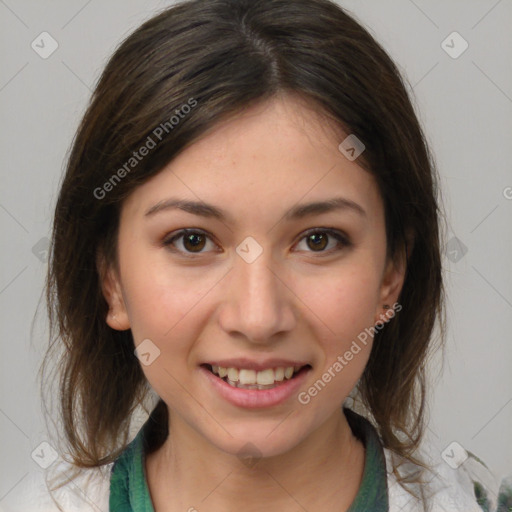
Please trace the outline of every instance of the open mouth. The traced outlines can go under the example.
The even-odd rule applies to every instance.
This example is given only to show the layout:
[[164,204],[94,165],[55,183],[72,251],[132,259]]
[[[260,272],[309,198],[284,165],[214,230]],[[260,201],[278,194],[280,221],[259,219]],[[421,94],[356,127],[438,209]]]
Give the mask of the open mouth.
[[231,386],[236,388],[258,390],[272,389],[286,382],[295,378],[300,374],[309,370],[311,365],[270,368],[259,371],[251,369],[228,368],[206,364],[201,365],[219,378]]

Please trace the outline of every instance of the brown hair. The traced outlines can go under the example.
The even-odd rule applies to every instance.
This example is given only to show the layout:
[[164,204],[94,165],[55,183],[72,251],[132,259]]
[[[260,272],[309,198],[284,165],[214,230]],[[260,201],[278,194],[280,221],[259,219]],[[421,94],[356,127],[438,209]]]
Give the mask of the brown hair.
[[[135,354],[131,331],[114,331],[105,322],[108,306],[102,293],[97,256],[117,267],[117,235],[121,203],[134,189],[159,172],[167,163],[222,119],[279,93],[291,93],[313,102],[326,119],[358,137],[367,147],[357,162],[375,177],[384,202],[388,255],[395,258],[404,250],[408,253],[406,278],[399,299],[403,310],[376,334],[373,350],[357,389],[360,399],[379,432],[384,446],[420,465],[413,453],[423,436],[426,387],[425,367],[432,344],[436,318],[442,327],[439,342],[444,341],[444,315],[437,177],[433,160],[399,70],[371,34],[334,2],[321,0],[192,0],[170,7],[143,24],[120,45],[103,71],[73,142],[55,211],[46,293],[50,327],[50,344],[43,368],[59,353],[59,396],[62,420],[72,461],[79,467],[97,467],[113,461],[126,446],[132,413],[148,394],[148,385]],[[149,137],[157,143],[143,159],[132,162],[133,153],[147,143]],[[165,126],[165,136],[156,142],[155,129]]]

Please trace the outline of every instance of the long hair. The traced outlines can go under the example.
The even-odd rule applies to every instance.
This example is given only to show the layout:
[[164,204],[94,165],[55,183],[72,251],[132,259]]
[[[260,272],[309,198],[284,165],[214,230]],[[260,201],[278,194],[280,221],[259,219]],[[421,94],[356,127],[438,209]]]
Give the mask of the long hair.
[[[50,342],[42,373],[57,359],[61,419],[71,457],[78,467],[99,467],[115,460],[126,445],[133,411],[147,398],[149,388],[134,351],[131,331],[115,331],[106,324],[108,305],[102,293],[97,257],[101,253],[109,263],[117,267],[117,236],[121,204],[136,188],[157,174],[175,157],[224,118],[281,93],[292,93],[313,102],[322,115],[362,141],[366,148],[357,163],[374,176],[384,203],[388,255],[394,259],[404,249],[408,254],[406,276],[399,300],[403,310],[376,335],[371,355],[356,390],[385,447],[414,462],[421,463],[413,454],[423,436],[427,387],[425,371],[437,319],[444,326],[443,288],[440,249],[440,209],[435,165],[400,71],[372,35],[342,8],[328,0],[191,0],[175,4],[145,22],[121,43],[102,72],[73,142],[55,209],[46,286],[47,309],[50,321]],[[137,160],[133,154],[148,144],[152,146],[145,157]]]

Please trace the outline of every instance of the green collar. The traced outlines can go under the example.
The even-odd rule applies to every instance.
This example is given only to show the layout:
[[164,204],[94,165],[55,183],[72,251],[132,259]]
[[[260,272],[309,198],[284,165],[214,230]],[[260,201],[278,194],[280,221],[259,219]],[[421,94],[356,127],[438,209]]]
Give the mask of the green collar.
[[364,417],[345,407],[343,410],[354,435],[360,439],[365,444],[365,463],[362,481],[358,492],[355,499],[347,512],[363,512],[371,510],[373,512],[388,512],[389,508],[387,481],[386,462],[382,446],[377,432],[374,426]]
[[[151,434],[150,428],[151,424],[151,417],[143,426],[133,440],[116,460],[112,469],[110,484],[109,512],[154,512],[147,483],[145,471],[145,451],[147,447],[147,440]],[[374,512],[389,512],[387,478],[385,459],[381,443],[376,430],[367,419],[349,409],[343,408],[344,413],[353,432],[365,445],[365,464],[362,482],[357,495],[348,512],[362,512],[370,510]]]

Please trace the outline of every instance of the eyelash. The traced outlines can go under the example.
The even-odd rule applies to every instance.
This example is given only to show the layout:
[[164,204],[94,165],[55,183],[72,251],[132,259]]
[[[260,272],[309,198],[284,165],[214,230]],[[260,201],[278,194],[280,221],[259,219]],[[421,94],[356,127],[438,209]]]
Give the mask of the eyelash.
[[[328,255],[341,250],[352,246],[352,244],[348,237],[341,232],[332,228],[313,228],[305,231],[297,243],[314,234],[326,234],[335,239],[338,244],[334,249],[318,251],[305,251],[315,254]],[[183,229],[176,232],[172,237],[164,239],[163,246],[164,246],[173,252],[177,252],[186,257],[193,258],[205,253],[201,252],[194,253],[179,250],[172,246],[175,241],[187,235],[194,234],[204,235],[212,241],[212,238],[208,232],[198,229]]]

